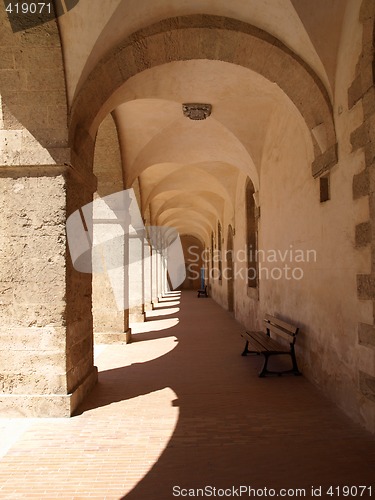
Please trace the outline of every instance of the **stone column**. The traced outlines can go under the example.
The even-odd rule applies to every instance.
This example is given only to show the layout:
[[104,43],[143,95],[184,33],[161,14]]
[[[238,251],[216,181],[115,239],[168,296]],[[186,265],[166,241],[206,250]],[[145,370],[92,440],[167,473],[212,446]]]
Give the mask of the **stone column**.
[[[131,331],[129,327],[129,309],[119,310],[116,305],[111,283],[107,274],[93,274],[93,300],[96,306],[93,310],[94,330],[94,344],[130,343],[131,339]],[[129,280],[126,275],[124,279]]]
[[143,237],[134,232],[134,233],[129,234],[129,264],[128,268],[129,276],[129,322],[144,322],[144,270],[143,266],[144,252]]
[[[107,344],[129,342],[131,335],[129,328],[129,315],[128,310],[117,306],[113,288],[108,273],[93,273],[93,309],[94,331],[94,342]],[[100,124],[96,137],[94,155],[94,173],[98,181],[97,192],[94,196],[100,207],[100,199],[124,190],[121,156],[117,129],[113,117],[110,113]],[[103,221],[103,225],[94,224],[94,239],[106,240],[106,229],[115,230],[115,226],[106,227]],[[128,287],[128,276],[123,276],[119,274],[112,277],[113,279],[123,280],[123,287]],[[123,252],[127,251],[127,242]],[[126,261],[123,268],[126,268]]]
[[166,253],[168,252],[163,251],[162,256],[162,294],[165,295],[170,289],[168,282],[167,275],[167,257]]
[[157,253],[157,271],[158,277],[157,275],[158,281],[158,299],[162,298],[164,292],[163,287],[164,287],[163,276],[163,258],[160,250]]
[[152,248],[151,262],[152,274],[152,304],[153,308],[154,306],[158,301],[158,253],[157,253],[155,248]]
[[67,250],[66,217],[80,205],[89,201],[93,191],[87,182],[72,176],[72,170],[54,165],[50,167],[2,167],[0,177],[1,189],[0,208],[2,216],[0,222],[0,416],[47,417],[69,417],[97,380],[97,371],[93,364],[93,346],[91,300],[91,275],[80,273],[74,270]]
[[[123,267],[107,268],[100,273],[93,271],[93,299],[94,339],[96,344],[129,343],[131,339],[131,332],[129,328],[128,291],[128,274],[127,270],[128,260],[128,252],[127,229],[124,225],[126,221],[122,219],[121,226],[117,220],[108,218],[112,214],[108,214],[108,206],[102,204],[99,198],[94,202],[93,217],[94,221],[93,230],[93,242],[94,246],[107,241],[108,234],[117,235],[117,241],[112,243],[116,246],[117,258],[122,257]],[[122,242],[122,249],[118,248],[120,238]],[[127,226],[131,223],[129,218]]]
[[147,239],[144,237],[144,256],[143,260],[144,282],[144,311],[152,310],[152,252],[151,247]]

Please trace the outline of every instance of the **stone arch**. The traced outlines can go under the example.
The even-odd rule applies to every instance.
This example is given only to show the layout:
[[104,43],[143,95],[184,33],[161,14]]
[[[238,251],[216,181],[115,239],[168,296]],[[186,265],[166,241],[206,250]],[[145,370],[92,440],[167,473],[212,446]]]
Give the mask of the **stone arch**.
[[196,191],[194,194],[194,198],[187,203],[183,192],[179,192],[174,196],[167,199],[160,207],[155,215],[155,220],[165,211],[175,207],[176,203],[180,206],[185,208],[192,207],[200,211],[204,210],[204,212],[215,219],[220,216],[219,209],[213,202],[209,200],[204,196],[207,194],[201,191]]
[[[209,167],[215,163],[220,163],[242,171],[251,178],[256,188],[259,188],[259,180],[258,173],[252,158],[240,140],[222,124],[213,118],[210,118],[210,128],[203,131],[199,129],[192,131],[187,120],[183,119],[182,123],[175,121],[152,138],[141,150],[127,173],[127,184],[132,185],[135,179],[153,165],[164,164],[179,164],[181,169],[186,164],[192,166]],[[183,151],[177,146],[170,146],[178,143],[178,137],[184,136],[187,151]],[[232,143],[236,148],[236,156],[234,159],[232,152],[227,150],[227,143]],[[213,152],[207,153],[211,145]]]
[[317,176],[337,163],[336,136],[331,102],[327,90],[317,75],[306,63],[279,40],[268,33],[247,23],[224,17],[208,15],[192,15],[167,19],[140,30],[127,38],[101,61],[92,72],[73,102],[70,127],[70,139],[76,153],[92,155],[92,138],[101,119],[101,113],[111,111],[110,98],[125,81],[136,74],[152,67],[173,61],[197,59],[209,59],[220,60],[244,66],[262,75],[279,86],[292,101],[303,117],[311,133],[315,156],[312,166],[312,175]]
[[[125,337],[129,338],[130,333],[128,327],[128,310],[118,310],[109,276],[105,273],[92,273],[92,308],[94,337],[95,343],[100,344],[122,342]],[[109,113],[100,126],[96,137],[94,159],[94,167],[93,172],[97,179],[97,189],[93,199],[101,198],[123,190],[124,184],[117,127],[113,116]],[[105,230],[100,224],[93,226],[93,236],[95,240],[103,232],[107,230],[108,224]]]
[[[151,201],[157,196],[168,191],[183,191],[186,187],[186,173],[184,176],[184,171],[182,167],[177,170],[167,175],[160,181],[156,184],[145,200],[144,207],[148,206]],[[196,174],[200,176],[200,190],[209,191],[214,185],[215,189],[215,193],[221,197],[227,203],[231,210],[234,210],[233,205],[233,201],[231,198],[229,193],[224,185],[217,179],[213,175],[198,167],[190,167],[190,173],[196,172]],[[199,190],[194,186],[190,186],[190,191],[195,192]]]
[[[206,217],[195,210],[189,209],[189,210],[177,208],[177,209],[167,211],[160,219],[160,225],[165,226],[184,226],[193,225],[201,228],[203,234],[208,234],[210,227],[209,222]],[[187,224],[184,220],[184,217],[190,221]]]

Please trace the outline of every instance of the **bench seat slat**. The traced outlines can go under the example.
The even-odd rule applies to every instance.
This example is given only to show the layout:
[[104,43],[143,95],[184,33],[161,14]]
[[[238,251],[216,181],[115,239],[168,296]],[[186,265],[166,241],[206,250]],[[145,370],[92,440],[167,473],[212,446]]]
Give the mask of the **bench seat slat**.
[[267,351],[271,349],[270,343],[267,342],[267,339],[265,335],[261,332],[246,332],[245,337],[245,338],[249,343],[256,351],[261,352],[265,350]]
[[270,340],[273,340],[268,337],[262,332],[246,332],[247,336],[247,339],[251,345],[258,344],[260,347],[260,352],[264,350],[269,351],[271,348],[271,344]]
[[257,338],[261,339],[267,349],[267,350],[272,351],[289,352],[290,351],[290,347],[282,344],[276,340],[270,337],[269,337],[262,332],[257,332]]
[[263,350],[275,352],[289,352],[290,348],[286,346],[281,345],[280,343],[264,334],[263,332],[247,332],[246,338],[252,346],[255,342],[261,346],[260,352]]

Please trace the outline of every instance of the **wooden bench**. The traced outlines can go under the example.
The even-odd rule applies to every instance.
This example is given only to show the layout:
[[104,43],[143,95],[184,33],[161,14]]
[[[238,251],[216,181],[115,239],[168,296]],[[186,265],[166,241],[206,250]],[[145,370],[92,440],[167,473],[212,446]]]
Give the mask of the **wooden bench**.
[[197,296],[199,299],[201,295],[202,295],[206,297],[208,297],[207,286],[206,286],[203,288],[198,290],[198,294]]
[[[264,363],[262,369],[259,374],[259,377],[263,377],[267,374],[274,374],[281,375],[284,373],[292,373],[295,375],[301,375],[297,365],[294,346],[298,332],[298,327],[267,314],[264,320],[266,327],[266,333],[257,331],[252,331],[241,334],[246,341],[245,347],[242,356],[245,356],[250,353],[264,356]],[[287,355],[291,356],[292,366],[291,370],[277,371],[269,371],[267,368],[269,357],[273,355]],[[281,343],[271,336],[271,332],[276,335],[281,337],[288,342],[289,346]]]

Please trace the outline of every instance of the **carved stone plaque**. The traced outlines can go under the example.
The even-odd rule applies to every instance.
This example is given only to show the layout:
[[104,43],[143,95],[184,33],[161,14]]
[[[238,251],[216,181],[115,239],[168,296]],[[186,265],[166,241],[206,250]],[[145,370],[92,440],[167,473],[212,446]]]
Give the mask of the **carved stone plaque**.
[[185,116],[192,120],[201,120],[205,119],[211,115],[212,106],[211,104],[195,103],[186,103],[182,105],[183,107],[183,112]]

